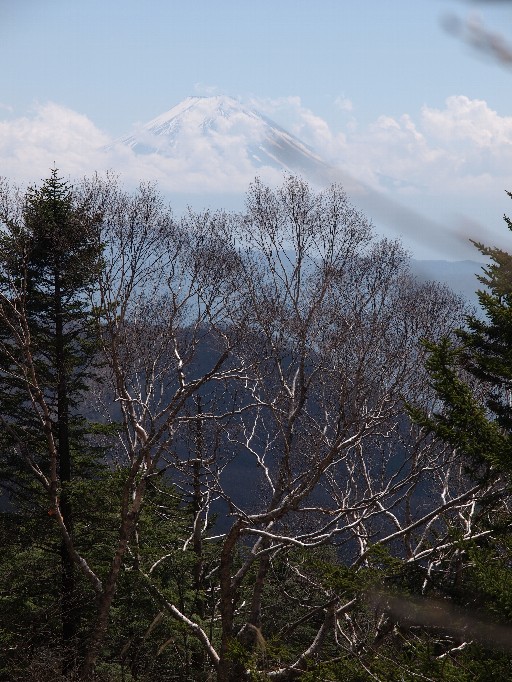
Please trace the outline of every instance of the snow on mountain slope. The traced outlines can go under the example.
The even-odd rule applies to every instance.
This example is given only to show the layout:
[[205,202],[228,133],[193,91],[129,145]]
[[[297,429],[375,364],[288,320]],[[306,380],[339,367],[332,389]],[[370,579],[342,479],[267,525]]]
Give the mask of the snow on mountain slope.
[[[238,209],[243,205],[243,198],[250,184],[257,176],[267,185],[278,186],[286,172],[300,175],[317,188],[323,188],[334,182],[342,185],[358,208],[375,220],[380,231],[394,237],[400,235],[411,250],[433,257],[450,256],[471,258],[473,253],[461,245],[461,239],[444,225],[402,205],[392,194],[377,189],[350,175],[345,168],[330,165],[308,145],[261,113],[228,96],[189,97],[147,123],[137,127],[128,135],[103,148],[104,158],[99,167],[121,169],[126,180],[136,186],[141,178],[157,182],[162,191],[171,196],[175,210],[184,211],[188,205]],[[389,178],[388,186],[396,186],[395,179]]]
[[123,138],[119,142],[129,147],[138,155],[157,155],[165,158],[185,161],[189,167],[196,162],[198,169],[204,167],[205,157],[220,169],[239,165],[241,173],[245,175],[249,171],[256,175],[261,169],[270,168],[280,172],[287,171],[304,175],[311,181],[323,184],[330,176],[330,168],[312,149],[277,124],[258,112],[243,105],[235,99],[225,96],[209,97],[190,97],[141,127],[131,135]]

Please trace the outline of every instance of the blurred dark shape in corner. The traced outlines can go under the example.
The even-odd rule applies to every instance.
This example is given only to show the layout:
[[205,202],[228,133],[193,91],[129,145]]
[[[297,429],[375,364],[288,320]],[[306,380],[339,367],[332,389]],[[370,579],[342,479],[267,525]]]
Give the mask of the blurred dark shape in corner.
[[371,607],[387,614],[390,619],[400,626],[405,627],[419,626],[447,633],[461,642],[477,642],[483,646],[508,652],[512,652],[512,627],[495,623],[485,617],[477,617],[474,610],[457,607],[445,600],[422,597],[412,597],[395,593],[380,591],[372,591],[367,594],[368,603]]
[[[475,13],[471,13],[467,18],[463,19],[453,14],[448,14],[442,17],[441,24],[447,32],[462,40],[471,47],[479,52],[489,56],[503,65],[508,67],[512,67],[512,42],[508,41],[502,34],[488,29],[484,24],[480,16]],[[494,2],[510,2],[510,0],[492,0]],[[478,4],[484,4],[483,0]],[[487,0],[488,5],[492,3]]]

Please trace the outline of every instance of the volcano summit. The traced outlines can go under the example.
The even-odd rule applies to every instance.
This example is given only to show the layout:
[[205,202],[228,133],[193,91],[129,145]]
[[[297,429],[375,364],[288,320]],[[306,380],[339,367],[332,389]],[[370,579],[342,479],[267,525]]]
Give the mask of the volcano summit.
[[216,158],[220,170],[236,162],[243,165],[245,171],[252,169],[255,176],[263,168],[270,168],[282,172],[298,173],[315,183],[325,183],[329,177],[330,167],[305,143],[262,114],[227,96],[189,97],[171,109],[142,126],[131,135],[122,138],[117,142],[128,146],[138,155],[156,155],[170,159],[186,160],[189,164],[197,157],[198,166],[202,166],[201,157]]

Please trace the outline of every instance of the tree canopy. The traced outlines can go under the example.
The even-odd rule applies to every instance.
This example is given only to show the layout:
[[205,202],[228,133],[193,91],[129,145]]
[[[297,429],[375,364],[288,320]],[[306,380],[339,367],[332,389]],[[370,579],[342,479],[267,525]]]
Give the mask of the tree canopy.
[[[300,178],[289,177],[276,189],[255,181],[249,189],[243,214],[192,211],[177,221],[152,184],[127,193],[112,176],[96,176],[71,187],[54,172],[40,187],[22,190],[0,183],[0,330],[1,484],[11,501],[0,514],[1,558],[1,680],[153,680],[240,682],[244,680],[490,679],[489,669],[502,676],[511,659],[506,644],[494,652],[488,643],[507,640],[500,623],[486,624],[484,615],[495,610],[500,621],[509,610],[508,570],[509,364],[509,256],[491,249],[481,301],[489,320],[466,316],[465,303],[441,284],[417,282],[401,244],[377,237],[370,221],[353,206],[339,185],[316,192]],[[485,565],[486,553],[495,559],[491,571]]]

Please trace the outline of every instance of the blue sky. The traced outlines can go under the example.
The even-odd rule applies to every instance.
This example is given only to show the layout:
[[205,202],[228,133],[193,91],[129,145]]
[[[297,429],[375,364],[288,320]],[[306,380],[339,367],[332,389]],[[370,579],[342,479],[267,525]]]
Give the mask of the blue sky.
[[348,173],[407,208],[428,215],[451,230],[470,230],[483,239],[501,232],[501,215],[512,208],[503,190],[512,188],[512,70],[443,28],[454,17],[512,40],[512,3],[451,0],[262,0],[143,0],[0,0],[0,146],[0,173],[22,182],[36,182],[53,162],[74,178],[103,163],[94,150],[168,109],[189,95],[227,94],[252,104],[297,134]]

